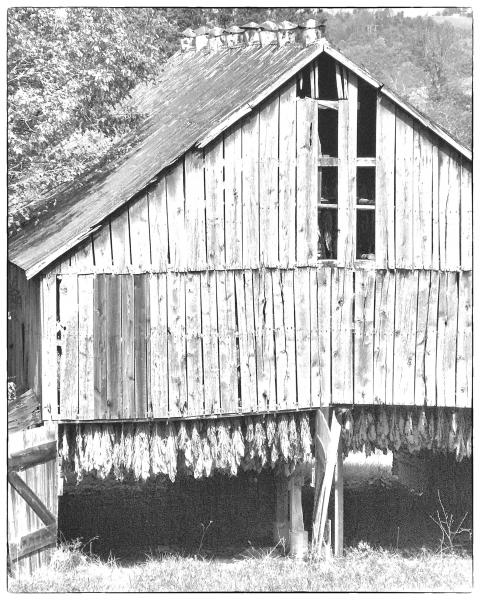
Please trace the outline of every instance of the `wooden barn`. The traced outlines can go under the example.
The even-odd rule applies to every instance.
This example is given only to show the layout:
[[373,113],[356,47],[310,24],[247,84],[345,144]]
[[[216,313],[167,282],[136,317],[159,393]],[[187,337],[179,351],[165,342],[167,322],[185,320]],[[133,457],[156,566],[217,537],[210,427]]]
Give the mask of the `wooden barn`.
[[179,51],[166,63],[155,88],[139,88],[133,93],[143,120],[128,152],[117,162],[59,189],[45,201],[49,210],[10,239],[8,274],[8,375],[17,390],[9,405],[9,561],[30,568],[42,563],[56,539],[57,498],[65,472],[120,478],[130,470],[141,480],[160,473],[173,479],[181,468],[200,478],[218,469],[235,475],[238,469],[275,468],[277,487],[276,539],[285,535],[293,553],[304,551],[306,540],[301,508],[301,487],[315,456],[314,547],[328,546],[327,510],[330,487],[335,484],[335,551],[342,552],[342,458],[348,451],[380,448],[455,452],[458,459],[472,454],[472,157],[469,149],[327,43],[315,21],[302,25],[266,23],[222,30],[185,30]]

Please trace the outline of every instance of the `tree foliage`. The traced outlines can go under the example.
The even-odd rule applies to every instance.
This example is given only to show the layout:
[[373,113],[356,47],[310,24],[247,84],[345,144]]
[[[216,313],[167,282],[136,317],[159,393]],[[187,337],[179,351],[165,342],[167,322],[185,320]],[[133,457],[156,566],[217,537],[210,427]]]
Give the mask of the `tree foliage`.
[[472,34],[429,18],[407,18],[388,9],[378,10],[357,9],[352,12],[339,11],[334,14],[311,8],[13,8],[8,11],[8,172],[10,226],[18,227],[40,208],[39,198],[57,185],[73,180],[102,161],[117,157],[129,148],[119,142],[127,134],[132,134],[140,117],[130,103],[129,94],[137,84],[155,80],[163,63],[178,47],[178,33],[188,26],[242,24],[251,20],[261,22],[267,19],[300,22],[312,17],[323,20],[328,16],[327,37],[331,44],[365,67],[387,85],[444,126],[465,143],[471,144],[471,96]]

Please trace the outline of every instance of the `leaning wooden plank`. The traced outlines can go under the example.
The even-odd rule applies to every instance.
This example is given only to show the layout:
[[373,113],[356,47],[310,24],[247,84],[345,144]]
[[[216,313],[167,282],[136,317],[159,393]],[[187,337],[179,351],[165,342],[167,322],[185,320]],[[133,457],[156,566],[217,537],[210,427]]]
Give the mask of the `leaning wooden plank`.
[[134,286],[133,275],[121,275],[122,287],[122,305],[121,309],[122,345],[122,365],[121,369],[122,385],[122,415],[125,420],[131,418],[135,413],[135,373],[134,358],[135,354],[134,331],[134,322],[135,318],[134,307]]
[[168,231],[169,264],[174,268],[180,269],[186,266],[185,222],[184,176],[184,166],[182,159],[166,174],[166,187]]
[[428,308],[426,334],[424,362],[425,392],[425,406],[435,406],[437,401],[437,385],[436,374],[437,352],[437,323],[439,295],[439,271],[432,271],[430,275],[430,285],[428,299]]
[[332,274],[332,403],[353,404],[353,301],[354,297],[353,280],[353,271],[335,268]]
[[187,404],[186,355],[185,340],[185,275],[177,273],[169,273],[167,277],[168,309],[168,353],[169,393],[169,417],[184,415]]
[[117,275],[111,275],[107,277],[106,295],[107,301],[106,329],[107,339],[106,339],[107,403],[106,418],[121,418],[122,396],[122,389],[121,366],[122,362],[121,343],[121,305],[122,301],[121,290],[121,276]]
[[101,274],[94,277],[94,350],[93,354],[94,358],[94,418],[106,418],[107,410],[107,389],[106,385],[107,377],[106,347],[107,343],[107,333],[106,326],[108,305],[107,307],[106,289],[107,285],[106,280],[108,276]]
[[329,406],[331,402],[331,317],[332,295],[332,269],[328,267],[322,267],[317,270],[317,298],[318,318],[319,353],[320,387],[320,406]]
[[242,197],[243,211],[242,252],[244,268],[256,268],[259,264],[259,166],[258,158],[259,138],[259,114],[256,112],[244,120],[242,127],[242,165],[243,169],[242,178]]
[[20,431],[27,428],[34,427],[42,423],[41,408],[41,404],[40,397],[36,395],[32,388],[28,390],[13,400],[8,402],[8,430],[9,436],[14,432]]
[[229,271],[217,271],[217,298],[219,349],[220,383],[221,411],[224,415],[238,412],[237,354],[236,349],[235,297],[234,292],[233,272]]
[[310,99],[297,99],[297,182],[296,199],[297,203],[296,212],[296,259],[298,265],[315,264],[317,259],[317,224],[318,180],[317,176],[318,166],[318,143],[316,134],[318,127],[318,109],[314,100]]
[[186,275],[186,340],[187,352],[186,356],[187,362],[187,385],[188,393],[187,406],[188,414],[192,416],[198,416],[203,415],[204,407],[203,372],[202,342],[201,337],[202,330],[201,323],[200,274],[190,273]]
[[129,226],[129,218],[128,209],[126,208],[116,216],[111,218],[111,231],[113,264],[116,269],[122,269],[131,264],[130,237]]
[[348,100],[339,100],[338,121],[338,243],[337,264],[342,267],[351,267],[356,256],[355,247],[354,225],[355,223],[355,202],[352,204],[349,181],[351,170],[349,163],[350,124],[349,121],[350,116]]
[[240,268],[242,265],[242,132],[240,126],[236,126],[230,132],[225,134],[224,144],[225,164],[225,257],[227,267]]
[[59,291],[59,300],[61,331],[61,342],[62,340],[60,363],[60,417],[67,419],[73,419],[77,417],[78,411],[78,299],[78,280],[76,275],[62,275]]
[[41,349],[42,353],[41,361],[42,367],[42,418],[45,420],[56,419],[58,415],[57,386],[57,334],[56,330],[57,282],[56,276],[43,276],[41,281],[42,301],[42,345]]
[[151,363],[149,391],[150,389],[150,400],[153,414],[153,418],[164,418],[168,416],[168,386],[167,353],[167,304],[166,273],[160,273],[158,274],[152,274],[150,281],[150,326],[151,330],[150,335],[151,341],[150,345]]
[[205,195],[206,201],[206,252],[207,263],[209,267],[220,268],[225,265],[225,240],[224,217],[224,179],[223,168],[224,164],[223,155],[223,139],[218,140],[205,150]]
[[10,453],[9,451],[8,462],[8,471],[20,471],[46,462],[50,460],[55,460],[57,452],[57,441],[49,441],[38,445],[25,448],[18,452]]
[[241,413],[247,413],[256,410],[257,402],[257,386],[255,352],[255,326],[253,312],[253,300],[252,277],[251,271],[235,271],[235,291],[238,320],[239,353],[240,371],[240,391]]
[[463,272],[459,274],[459,297],[458,312],[456,372],[456,406],[463,407],[472,408],[473,393],[472,382],[472,367],[473,343],[472,328],[473,324],[472,319],[472,272]]
[[432,269],[432,212],[433,208],[432,197],[433,170],[432,159],[432,143],[425,130],[416,124],[414,131],[414,168],[413,179],[414,183],[413,190],[413,262],[414,268],[422,269]]
[[111,235],[110,234],[110,223],[108,219],[97,232],[93,234],[93,248],[95,264],[96,267],[101,267],[107,269],[112,267]]
[[377,103],[376,150],[376,175],[375,206],[376,210],[375,241],[375,254],[377,269],[395,268],[395,203],[395,146],[394,142],[395,136],[395,106],[382,95],[378,93]]
[[394,352],[394,404],[410,405],[414,404],[415,362],[416,309],[418,288],[418,271],[396,271],[395,325]]
[[185,232],[186,234],[185,243],[187,247],[187,265],[190,269],[197,270],[205,268],[206,264],[205,214],[204,166],[203,150],[191,150],[185,154]]
[[[166,270],[168,259],[168,237],[167,214],[166,179],[163,175],[157,183],[148,193],[150,234],[151,254],[152,268],[162,271]],[[113,221],[112,223],[112,237],[113,235]]]
[[472,246],[473,232],[472,207],[472,172],[470,163],[463,158],[461,170],[461,266],[462,270],[471,270],[472,266],[473,244]]
[[450,271],[457,271],[460,267],[460,212],[461,190],[461,161],[458,155],[452,152],[450,154],[449,169],[448,192],[446,211],[446,240],[445,263],[445,268]]
[[131,250],[132,266],[142,269],[146,268],[151,264],[150,243],[149,217],[148,212],[148,194],[145,192],[129,206],[129,214],[130,236]]
[[202,336],[203,334],[203,356],[205,411],[205,415],[218,414],[220,411],[220,379],[219,362],[218,339],[217,304],[217,296],[216,273],[215,271],[201,273]]
[[354,404],[372,404],[374,400],[374,317],[375,283],[375,272],[370,270],[358,271],[355,276],[355,297],[354,301],[355,319],[354,377]]
[[295,141],[296,131],[296,85],[292,84],[281,93],[279,99],[279,169],[278,192],[279,230],[279,263],[281,267],[286,268],[295,265],[296,230],[295,225],[295,201],[296,147]]
[[53,524],[21,537],[17,543],[10,544],[10,552],[13,558],[11,559],[16,561],[48,547],[56,546],[57,540],[57,523]]
[[94,368],[94,346],[93,342],[94,336],[94,275],[79,275],[78,280],[79,342],[79,401],[78,418],[85,420],[94,419],[94,382],[93,378]]
[[17,473],[9,472],[8,475],[8,482],[25,501],[29,506],[41,520],[41,521],[47,525],[56,524],[56,518],[52,513]]
[[318,320],[318,292],[317,269],[309,269],[310,287],[310,360],[311,366],[310,370],[311,378],[311,389],[310,391],[312,407],[320,407],[322,403],[321,386],[321,378],[320,365],[321,361],[320,348],[320,339],[319,328],[320,324]]
[[418,274],[419,279],[418,284],[417,310],[416,323],[415,378],[415,405],[423,407],[426,403],[426,389],[425,366],[425,355],[427,332],[430,288],[430,280],[431,276],[430,271],[422,270]]
[[297,389],[298,399],[298,408],[304,408],[311,406],[311,365],[310,342],[310,293],[309,268],[300,268],[295,271],[294,278],[295,314],[296,344]]
[[131,417],[144,418],[147,416],[147,369],[146,342],[148,334],[146,327],[146,297],[149,293],[148,286],[148,280],[146,275],[134,275],[134,358],[135,380],[135,414]]
[[456,352],[458,308],[458,292],[457,273],[451,272],[440,272],[438,324],[437,361],[437,406],[455,406],[456,383]]
[[409,269],[413,268],[413,189],[414,185],[413,178],[413,120],[397,110],[396,119],[395,158],[395,222],[396,268]]
[[278,246],[279,234],[278,225],[279,221],[278,210],[278,166],[279,100],[277,95],[261,109],[260,114],[259,159],[259,188],[260,210],[260,262],[262,266],[273,267],[278,266]]

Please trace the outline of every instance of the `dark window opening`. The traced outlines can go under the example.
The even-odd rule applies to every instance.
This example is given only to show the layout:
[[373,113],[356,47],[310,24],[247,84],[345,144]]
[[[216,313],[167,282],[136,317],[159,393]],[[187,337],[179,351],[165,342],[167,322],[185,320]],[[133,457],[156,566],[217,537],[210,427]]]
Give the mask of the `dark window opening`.
[[358,94],[359,108],[357,118],[358,118],[357,135],[357,156],[362,157],[376,157],[376,116],[377,94],[376,90],[369,84],[359,79],[358,84]]
[[325,156],[338,157],[338,111],[331,109],[319,109],[318,114],[318,133],[320,144],[320,155]]
[[338,204],[338,167],[323,167],[319,169],[319,177],[320,203],[325,204]]
[[357,205],[362,206],[375,206],[375,167],[359,167],[357,170]]
[[336,77],[335,61],[322,53],[317,59],[318,69],[319,77],[318,75],[319,83],[319,99],[330,100],[338,100]]
[[337,259],[337,254],[338,220],[337,208],[323,208],[323,207],[318,210],[318,259]]
[[312,98],[312,93],[310,81],[310,67],[308,66],[299,73],[297,77],[297,97],[302,98]]
[[374,259],[375,255],[375,211],[358,209],[357,212],[357,225],[356,229],[357,237],[357,259],[364,260]]

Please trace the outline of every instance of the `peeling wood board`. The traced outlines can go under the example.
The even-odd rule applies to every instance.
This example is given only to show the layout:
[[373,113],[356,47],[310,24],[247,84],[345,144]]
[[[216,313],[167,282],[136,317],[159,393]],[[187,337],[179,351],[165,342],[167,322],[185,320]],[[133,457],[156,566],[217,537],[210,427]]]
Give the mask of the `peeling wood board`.
[[339,268],[334,268],[332,274],[332,404],[353,404],[353,316],[354,287],[353,271]]
[[455,406],[456,382],[456,355],[458,308],[458,294],[457,273],[447,272],[439,272],[439,289],[437,355],[437,406]]
[[178,273],[169,273],[167,277],[168,311],[168,362],[169,384],[169,417],[184,415],[187,405],[186,353],[185,328],[185,275]]
[[397,270],[396,275],[395,318],[394,357],[394,393],[393,404],[409,405],[414,404],[415,398],[414,394],[415,372],[415,345],[417,300],[418,290],[418,271],[411,271]]
[[242,131],[239,125],[225,135],[224,142],[225,166],[225,260],[228,268],[241,268],[242,264],[242,201]]
[[419,278],[418,285],[417,315],[416,320],[416,344],[415,367],[415,405],[422,406],[426,404],[427,395],[426,390],[425,365],[425,355],[427,335],[428,316],[429,310],[430,282],[431,276],[430,271],[425,270],[421,270],[417,273]]
[[463,272],[459,274],[459,295],[458,314],[456,364],[456,407],[463,407],[472,408],[473,392],[473,374],[472,370],[473,365],[472,361],[473,351],[472,290],[472,272]]
[[205,214],[204,166],[204,162],[203,151],[191,150],[185,156],[185,245],[187,250],[186,265],[193,270],[199,270],[205,268],[206,264]]
[[296,150],[296,84],[291,84],[279,95],[279,176],[278,199],[279,221],[279,265],[285,268],[293,266],[295,262],[296,236],[295,219],[296,205],[295,200]]
[[431,271],[430,276],[430,285],[428,301],[428,307],[425,348],[424,365],[425,389],[425,406],[436,406],[437,400],[436,372],[437,354],[437,326],[439,293],[439,271]]
[[121,311],[122,299],[121,276],[117,275],[108,275],[106,281],[106,293],[107,303],[106,326],[107,337],[106,341],[107,403],[107,418],[121,418],[121,404],[122,390],[121,367],[122,363],[121,342],[122,333],[121,330]]
[[440,235],[439,212],[439,165],[438,146],[434,144],[432,148],[432,269],[440,269]]
[[271,274],[272,280],[272,290],[274,325],[274,334],[275,342],[274,346],[275,354],[276,386],[276,392],[277,400],[276,405],[277,411],[288,408],[289,392],[289,380],[286,332],[284,308],[285,304],[282,277],[283,273],[277,269],[273,269]]
[[79,322],[78,342],[79,400],[78,418],[84,420],[89,420],[94,418],[94,382],[93,378],[94,370],[94,305],[93,301],[94,295],[94,275],[78,275],[78,298]]
[[394,404],[393,391],[394,345],[395,294],[395,271],[376,271],[375,296],[375,325],[374,348],[374,404]]
[[130,236],[129,225],[129,218],[128,209],[126,208],[116,216],[111,219],[112,256],[115,267],[119,269],[123,268],[131,264]]
[[309,269],[310,287],[310,345],[311,379],[311,385],[310,394],[312,407],[320,407],[322,402],[321,389],[321,381],[320,362],[321,362],[320,349],[318,311],[317,271],[315,268]]
[[221,139],[205,150],[205,183],[206,205],[206,243],[207,263],[209,267],[219,268],[225,265],[225,240],[224,217],[224,170],[223,147],[223,139]]
[[57,371],[56,308],[56,276],[44,276],[41,281],[42,303],[42,343],[41,347],[42,383],[42,418],[45,420],[56,419],[58,415],[57,392]]
[[311,99],[297,99],[297,156],[296,225],[296,257],[297,265],[315,264],[317,259],[317,224],[318,180],[317,176],[318,168],[318,144],[317,140],[318,122],[318,108],[316,102]]
[[414,186],[413,175],[413,120],[401,112],[397,110],[396,119],[395,158],[395,221],[396,267],[400,269],[413,269],[413,190]]
[[259,166],[258,158],[259,140],[259,115],[257,111],[242,122],[242,164],[243,168],[242,181],[243,229],[242,250],[243,264],[244,268],[255,268],[259,266]]
[[271,271],[261,270],[258,275],[255,301],[256,309],[256,346],[257,360],[258,410],[275,410],[276,402],[275,373],[274,334],[273,329],[274,325],[273,314],[273,297]]
[[331,338],[332,326],[331,321],[332,299],[332,269],[328,267],[321,267],[317,269],[317,296],[319,349],[320,391],[320,406],[329,406],[331,402]]
[[[355,256],[355,201],[352,205],[351,188],[349,180],[352,171],[352,167],[349,163],[349,146],[351,137],[350,130],[354,125],[349,123],[350,115],[348,100],[339,100],[338,121],[338,221],[337,264],[342,267],[352,267]],[[356,188],[356,165],[354,183]]]
[[168,388],[167,335],[167,291],[166,287],[167,275],[163,273],[151,274],[149,290],[150,296],[150,358],[151,362],[149,388],[149,397],[153,418],[163,418],[168,417]]
[[102,226],[92,237],[93,241],[93,249],[95,264],[97,266],[107,268],[112,266],[111,235],[110,237],[110,223],[108,219]]
[[147,384],[147,347],[146,345],[149,334],[147,327],[147,314],[149,319],[147,308],[147,294],[149,297],[148,283],[148,279],[146,275],[134,275],[134,361],[135,383],[135,418],[143,418],[147,417],[147,399],[148,395]]
[[236,413],[238,409],[237,353],[236,343],[235,299],[233,271],[217,271],[217,297],[219,349],[220,387],[221,409],[222,414]]
[[76,418],[78,411],[78,288],[77,275],[62,275],[59,291],[59,300],[61,331],[60,386],[60,416],[67,419]]
[[[159,179],[157,184],[148,192],[149,214],[150,234],[151,256],[152,268],[162,271],[166,269],[168,261],[168,238],[167,215],[166,180],[165,175]],[[203,187],[203,173],[202,175],[202,189]],[[112,237],[113,235],[113,222],[112,224]]]
[[432,144],[426,132],[416,124],[414,131],[414,170],[413,179],[414,183],[413,190],[413,264],[416,269],[432,269],[432,212],[433,208],[432,197],[433,174],[432,157]]
[[375,272],[370,270],[358,271],[355,275],[355,296],[354,301],[355,337],[354,360],[354,404],[373,404],[374,400],[374,314],[375,288]]
[[134,360],[135,356],[134,331],[135,310],[134,303],[134,279],[133,275],[122,275],[121,279],[122,295],[121,318],[122,342],[122,365],[121,369],[122,385],[122,416],[126,419],[131,418],[135,413],[135,369]]
[[259,140],[259,203],[260,213],[260,262],[261,266],[273,267],[278,265],[279,216],[278,211],[278,163],[279,149],[278,145],[279,125],[279,99],[276,94],[260,111]]
[[310,292],[309,269],[305,267],[297,269],[294,273],[295,326],[296,342],[297,391],[298,408],[304,408],[311,406],[311,365],[310,342]]
[[149,215],[148,196],[149,194],[145,193],[140,197],[129,205],[129,220],[130,232],[131,254],[132,264],[142,269],[146,269],[151,265],[150,242]]
[[380,269],[395,268],[395,127],[395,106],[379,93],[377,99],[376,153],[376,175],[375,207],[376,213],[375,236],[375,249],[376,267]]
[[472,174],[471,165],[465,160],[463,160],[461,170],[461,266],[462,270],[472,270],[473,245],[472,243],[473,237],[472,193]]
[[200,274],[201,282],[202,329],[203,337],[203,360],[204,378],[205,410],[205,415],[218,414],[220,411],[220,382],[218,336],[217,307],[217,296],[216,273],[213,271],[208,271]]
[[255,411],[257,406],[256,350],[255,343],[255,332],[254,309],[252,274],[251,271],[235,271],[235,284],[238,320],[239,338],[240,387],[241,412],[246,413]]
[[99,419],[106,418],[107,406],[107,391],[106,387],[107,375],[106,351],[107,337],[107,333],[106,329],[108,308],[106,298],[106,275],[97,275],[94,279],[94,418]]
[[184,184],[184,164],[182,159],[166,174],[166,187],[168,230],[169,264],[174,268],[182,268],[186,267],[186,252],[185,211]]
[[204,410],[203,377],[202,337],[201,308],[200,281],[200,275],[196,273],[188,273],[186,277],[185,289],[186,295],[185,303],[186,311],[187,377],[187,385],[188,393],[187,406],[189,415],[202,415]]

